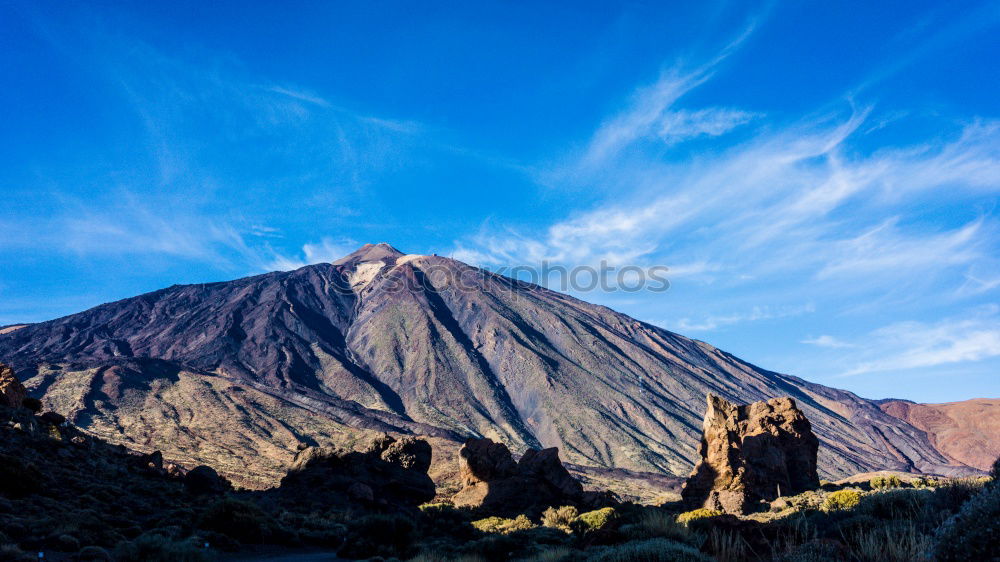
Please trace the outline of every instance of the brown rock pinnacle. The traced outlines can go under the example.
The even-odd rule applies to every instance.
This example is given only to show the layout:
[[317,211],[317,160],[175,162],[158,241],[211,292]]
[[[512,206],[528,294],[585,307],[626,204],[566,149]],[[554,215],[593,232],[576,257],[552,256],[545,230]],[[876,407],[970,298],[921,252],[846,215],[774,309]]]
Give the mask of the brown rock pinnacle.
[[809,421],[791,398],[786,397],[737,406],[709,393],[700,450],[701,458],[685,485],[681,495],[691,507],[701,507],[733,513],[745,513],[753,510],[762,501],[771,501],[780,496],[793,495],[818,487],[817,464],[818,439],[813,433]]
[[27,395],[26,389],[16,377],[12,369],[6,365],[0,363],[0,406],[5,406],[11,408],[19,408]]

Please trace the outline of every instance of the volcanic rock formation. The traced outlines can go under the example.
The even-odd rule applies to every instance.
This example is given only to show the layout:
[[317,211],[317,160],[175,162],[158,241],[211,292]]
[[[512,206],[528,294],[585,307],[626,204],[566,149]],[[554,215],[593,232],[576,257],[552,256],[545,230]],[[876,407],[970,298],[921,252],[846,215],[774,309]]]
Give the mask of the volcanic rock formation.
[[528,449],[516,464],[507,446],[488,439],[468,439],[459,453],[459,472],[462,488],[451,500],[457,507],[480,507],[491,513],[505,514],[540,513],[545,507],[582,504],[589,499],[581,484],[573,478],[559,460],[558,449],[550,448],[542,450]]
[[299,443],[344,445],[386,432],[447,440],[457,446],[469,437],[494,439],[519,454],[530,448],[558,447],[564,460],[577,465],[677,475],[688,474],[697,459],[701,405],[708,392],[742,404],[787,395],[793,397],[812,422],[820,441],[819,472],[829,479],[881,469],[958,474],[972,471],[937,452],[924,432],[880,410],[877,404],[846,392],[758,368],[713,347],[548,289],[484,271],[442,256],[404,254],[386,244],[367,245],[341,260],[227,282],[176,286],[0,334],[0,359],[17,369],[28,389],[74,424],[95,435],[137,450],[162,450],[165,460],[188,466],[208,464],[244,486],[273,487],[291,461]]
[[19,408],[22,404],[23,400],[27,397],[27,392],[25,388],[15,375],[12,369],[6,365],[0,363],[0,406],[11,408]]
[[754,510],[761,501],[771,501],[782,495],[793,495],[819,487],[817,464],[818,440],[812,431],[810,422],[791,398],[785,397],[743,405],[735,405],[719,397],[709,394],[700,451],[702,459],[697,465],[682,490],[682,497],[690,506],[741,514]]
[[411,508],[434,499],[435,487],[427,472],[431,464],[431,446],[424,440],[406,436],[398,440],[386,434],[373,440],[361,451],[322,447],[307,447],[298,453],[288,474],[281,482],[281,488],[273,491],[301,507],[313,504],[319,511],[335,506],[359,505],[372,508],[394,507],[399,508]]

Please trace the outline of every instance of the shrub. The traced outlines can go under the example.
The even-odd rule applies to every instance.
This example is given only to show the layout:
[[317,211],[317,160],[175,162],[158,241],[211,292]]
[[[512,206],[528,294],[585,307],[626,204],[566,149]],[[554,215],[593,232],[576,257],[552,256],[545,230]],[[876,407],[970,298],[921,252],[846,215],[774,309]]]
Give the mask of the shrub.
[[862,496],[859,491],[851,489],[846,489],[833,492],[827,496],[823,504],[823,510],[830,511],[852,509],[858,505]]
[[903,483],[899,477],[894,475],[888,476],[880,476],[872,478],[869,482],[870,487],[877,490],[880,489],[897,488],[902,487]]
[[76,559],[81,562],[110,562],[112,559],[110,553],[106,550],[98,546],[86,546],[79,551],[76,556]]
[[224,498],[210,505],[199,521],[199,526],[204,529],[222,534],[241,542],[260,544],[271,538],[276,527],[275,521],[254,503],[233,498]]
[[1000,456],[994,462],[991,468],[990,475],[991,479],[994,484],[1000,484]]
[[570,529],[571,525],[579,515],[577,508],[573,506],[564,506],[558,508],[550,507],[543,512],[542,517],[542,525],[546,527],[558,528],[566,530]]
[[876,525],[857,531],[854,535],[846,536],[845,540],[854,559],[865,561],[892,562],[910,562],[923,559],[931,544],[930,537],[919,532],[915,525],[911,523],[905,523],[898,525]]
[[910,481],[911,485],[916,488],[931,488],[939,486],[940,484],[938,480],[933,478],[924,476],[920,476]]
[[584,513],[578,516],[577,520],[572,523],[575,531],[582,532],[587,532],[604,528],[609,523],[617,518],[617,514],[614,508],[610,507],[607,507]]
[[342,557],[360,559],[370,558],[375,556],[392,557],[401,557],[408,554],[416,537],[416,527],[413,521],[407,517],[400,515],[370,515],[361,518],[350,524],[347,538],[344,546],[338,554]]
[[712,529],[709,533],[705,548],[710,553],[720,562],[741,562],[748,559],[748,551],[749,545],[742,535],[734,531],[729,531],[718,529]]
[[450,552],[438,552],[423,552],[407,562],[484,562],[484,558],[475,555],[461,556],[456,556]]
[[24,552],[17,546],[13,544],[4,544],[0,546],[0,560],[15,562],[31,562],[37,559],[36,558]]
[[146,534],[139,537],[133,541],[122,543],[115,549],[114,560],[122,562],[201,562],[209,559],[205,551],[201,550],[195,545],[188,541],[177,542],[159,535]]
[[634,540],[639,539],[665,538],[695,546],[700,545],[702,539],[685,525],[678,522],[672,514],[656,508],[651,508],[643,512],[637,523],[621,527],[622,533]]
[[617,546],[596,549],[586,560],[590,562],[712,562],[711,558],[703,554],[693,547],[688,545],[660,538],[631,542]]
[[976,478],[957,478],[943,481],[934,491],[933,495],[930,501],[933,510],[938,511],[942,511],[950,514],[958,511],[961,506],[983,488],[983,481]]
[[50,544],[59,551],[70,552],[74,552],[80,550],[80,541],[75,537],[69,534],[63,534],[56,537]]
[[19,498],[27,496],[40,490],[44,481],[42,474],[34,465],[27,463],[15,456],[0,454],[0,494],[13,498]]
[[508,534],[516,531],[520,531],[530,529],[536,526],[524,515],[522,514],[513,519],[508,519],[494,516],[472,522],[472,525],[477,529],[483,532],[493,533]]
[[812,540],[793,547],[789,552],[774,559],[775,562],[831,562],[845,560],[849,558],[840,544],[835,542],[823,540]]
[[724,514],[720,511],[712,510],[704,508],[700,508],[694,510],[682,513],[677,516],[677,522],[686,525],[695,520],[718,516]]
[[31,397],[27,397],[22,400],[22,406],[32,412],[36,414],[41,411],[42,407],[42,402],[37,398]]
[[455,509],[453,505],[449,503],[428,503],[422,504],[417,508],[423,513],[432,514],[447,511],[453,510]]
[[451,505],[443,504],[425,504],[420,507],[420,516],[418,520],[421,533],[424,537],[446,537],[452,540],[473,540],[481,535],[470,523],[470,516],[466,511],[458,509]]
[[967,560],[995,560],[1000,550],[1000,485],[990,485],[966,502],[953,517],[949,518],[935,533],[934,559],[943,562]]
[[461,556],[476,557],[483,561],[498,562],[504,562],[514,559],[530,559],[541,552],[536,544],[536,533],[541,532],[548,533],[550,538],[554,536],[565,542],[567,535],[559,530],[542,527],[505,535],[501,534],[491,534],[483,536],[476,540],[467,542],[455,552],[455,557]]
[[810,490],[794,496],[788,496],[780,498],[772,502],[772,508],[777,507],[779,511],[789,508],[797,510],[812,509],[818,509],[822,504],[824,499],[821,493]]
[[329,547],[336,547],[342,544],[347,534],[347,527],[332,517],[315,514],[305,515],[286,511],[279,516],[279,524],[297,531],[300,539],[307,544]]
[[905,519],[910,520],[917,518],[923,510],[925,502],[929,499],[931,492],[927,490],[903,489],[894,489],[885,492],[867,495],[861,498],[857,510],[861,513],[865,513],[878,518],[893,520]]

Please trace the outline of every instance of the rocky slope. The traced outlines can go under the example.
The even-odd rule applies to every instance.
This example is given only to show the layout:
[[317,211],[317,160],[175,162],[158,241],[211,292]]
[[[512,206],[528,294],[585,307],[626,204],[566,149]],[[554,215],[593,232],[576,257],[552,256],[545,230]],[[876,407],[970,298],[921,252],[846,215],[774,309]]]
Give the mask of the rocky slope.
[[168,458],[188,464],[209,463],[230,475],[237,473],[267,480],[279,476],[300,443],[329,442],[344,446],[372,431],[425,435],[442,442],[462,443],[466,437],[486,437],[508,444],[514,452],[556,446],[567,463],[685,476],[695,463],[706,394],[744,403],[791,395],[810,420],[820,441],[819,472],[826,479],[879,468],[955,474],[970,470],[937,451],[925,432],[853,394],[758,368],[715,348],[557,292],[489,273],[441,256],[406,255],[385,244],[367,245],[339,261],[226,282],[173,287],[97,307],[74,315],[0,334],[0,360],[13,365],[31,392],[93,433],[141,449],[161,449]]
[[980,399],[938,404],[921,404],[899,400],[880,401],[881,410],[926,432],[931,443],[946,456],[954,461],[984,470],[989,470],[993,462],[1000,454],[1000,399]]

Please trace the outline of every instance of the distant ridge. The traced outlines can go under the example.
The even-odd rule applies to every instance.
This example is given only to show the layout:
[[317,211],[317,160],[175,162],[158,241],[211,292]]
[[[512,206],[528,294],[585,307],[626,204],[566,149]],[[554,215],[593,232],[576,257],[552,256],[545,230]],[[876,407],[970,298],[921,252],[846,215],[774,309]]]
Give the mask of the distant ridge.
[[878,403],[882,410],[926,432],[930,441],[949,459],[983,470],[989,470],[996,458],[1000,456],[1000,399],[976,398],[964,401],[935,404],[920,404],[904,400],[883,400]]

